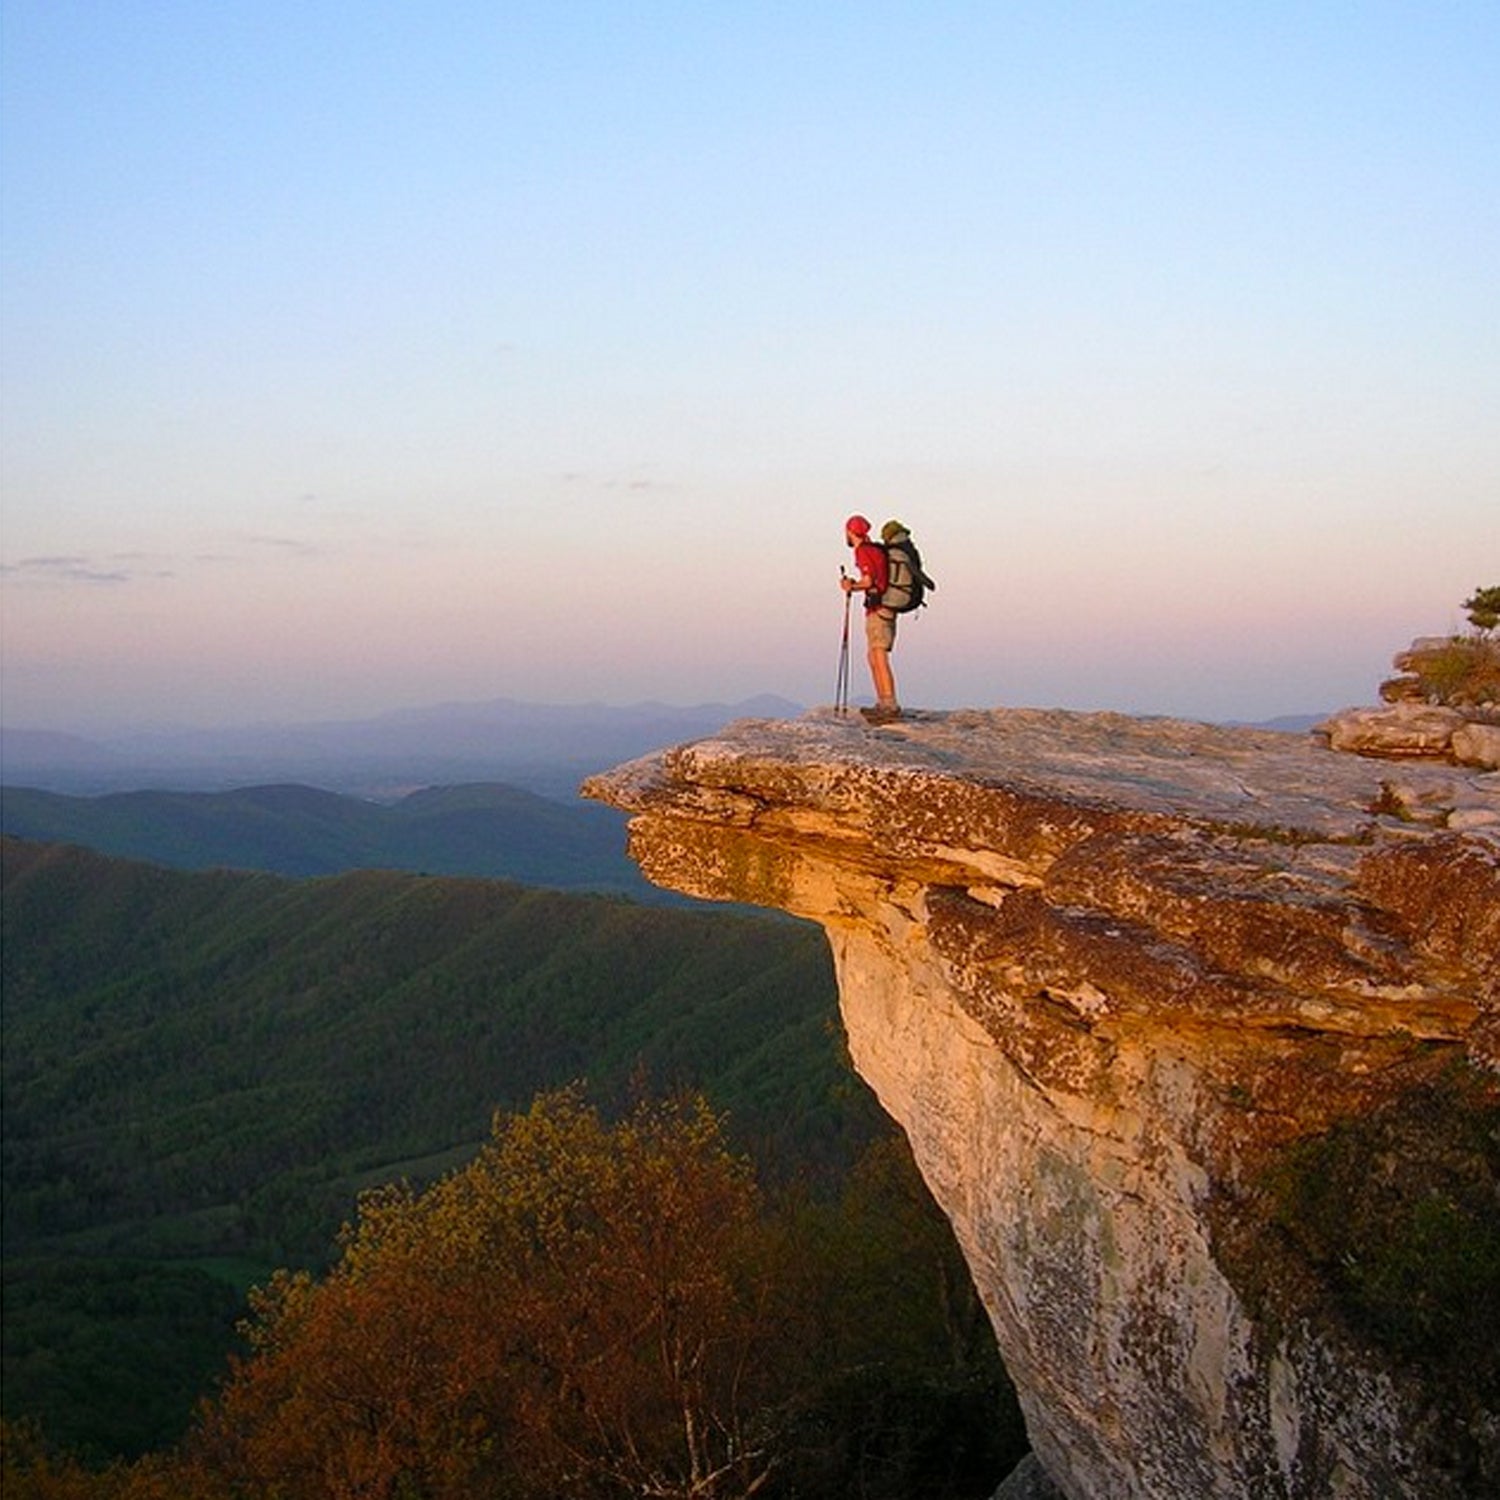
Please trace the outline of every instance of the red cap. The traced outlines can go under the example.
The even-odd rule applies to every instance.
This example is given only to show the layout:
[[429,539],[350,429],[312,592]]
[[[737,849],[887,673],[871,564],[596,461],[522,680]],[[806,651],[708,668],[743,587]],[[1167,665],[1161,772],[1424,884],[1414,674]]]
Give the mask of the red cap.
[[846,533],[861,536],[868,536],[871,528],[871,524],[868,519],[861,515],[853,514],[847,520],[845,526]]

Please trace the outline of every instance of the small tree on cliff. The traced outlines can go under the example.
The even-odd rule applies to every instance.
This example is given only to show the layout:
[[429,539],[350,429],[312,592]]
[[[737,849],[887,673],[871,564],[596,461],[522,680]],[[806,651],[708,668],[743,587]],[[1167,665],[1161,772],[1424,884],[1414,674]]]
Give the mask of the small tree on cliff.
[[1500,622],[1500,585],[1478,588],[1462,603],[1475,633],[1414,642],[1412,648],[1397,655],[1394,664],[1406,674],[1382,684],[1381,693],[1388,701],[1413,700],[1457,708],[1482,718],[1494,718],[1496,704],[1500,704],[1500,641],[1493,633]]
[[1500,622],[1500,585],[1477,588],[1471,597],[1465,600],[1463,606],[1470,622],[1481,635],[1488,636]]

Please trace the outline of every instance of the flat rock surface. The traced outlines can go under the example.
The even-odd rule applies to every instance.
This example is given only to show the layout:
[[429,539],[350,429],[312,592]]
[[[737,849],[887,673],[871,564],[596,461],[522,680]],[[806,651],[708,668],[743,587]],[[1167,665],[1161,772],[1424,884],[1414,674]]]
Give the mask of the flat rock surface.
[[592,779],[591,793],[626,806],[640,804],[650,788],[680,777],[701,786],[754,787],[746,768],[757,761],[812,775],[818,767],[924,773],[1102,809],[1156,814],[1178,821],[1257,827],[1335,839],[1363,838],[1382,825],[1396,831],[1409,819],[1402,811],[1389,811],[1388,785],[1397,780],[1411,802],[1424,804],[1433,823],[1448,809],[1492,814],[1500,837],[1500,775],[1419,760],[1395,762],[1335,753],[1309,735],[1217,726],[1184,720],[1024,708],[915,713],[895,724],[873,729],[857,718],[820,710],[797,720],[740,720],[719,735]]

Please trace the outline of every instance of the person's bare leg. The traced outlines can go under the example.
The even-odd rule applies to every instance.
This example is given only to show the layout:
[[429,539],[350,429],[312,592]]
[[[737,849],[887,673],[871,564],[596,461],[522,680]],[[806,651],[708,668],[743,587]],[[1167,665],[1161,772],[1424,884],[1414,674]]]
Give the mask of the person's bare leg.
[[897,703],[895,684],[888,650],[872,647],[868,650],[868,660],[873,685],[875,689],[878,705],[884,707],[894,707]]

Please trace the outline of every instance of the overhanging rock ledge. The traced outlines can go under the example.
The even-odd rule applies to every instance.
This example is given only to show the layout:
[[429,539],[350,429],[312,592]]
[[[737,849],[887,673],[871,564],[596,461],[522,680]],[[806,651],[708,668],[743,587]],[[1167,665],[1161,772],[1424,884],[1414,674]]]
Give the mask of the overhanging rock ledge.
[[650,879],[692,895],[775,907],[822,923],[832,944],[852,1059],[909,1139],[933,1194],[953,1223],[1021,1397],[1037,1459],[1070,1499],[1460,1495],[1500,1482],[1500,1421],[1492,1388],[1454,1392],[1424,1364],[1368,1335],[1281,1231],[1272,1184],[1297,1145],[1439,1096],[1493,1121],[1500,1050],[1500,786],[1495,773],[1340,756],[1302,736],[1109,715],[999,709],[921,715],[878,731],[826,711],[794,721],[749,720],[590,780],[585,793],[633,812],[630,849]]

